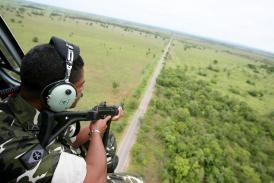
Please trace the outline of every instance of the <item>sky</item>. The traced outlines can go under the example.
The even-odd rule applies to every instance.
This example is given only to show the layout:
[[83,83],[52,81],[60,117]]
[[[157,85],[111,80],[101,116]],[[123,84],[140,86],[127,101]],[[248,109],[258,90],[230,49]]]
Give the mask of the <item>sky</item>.
[[274,53],[274,0],[133,0],[59,0],[30,0],[35,2],[57,6],[69,9],[72,9],[115,18],[161,27],[185,33],[226,42],[258,49]]

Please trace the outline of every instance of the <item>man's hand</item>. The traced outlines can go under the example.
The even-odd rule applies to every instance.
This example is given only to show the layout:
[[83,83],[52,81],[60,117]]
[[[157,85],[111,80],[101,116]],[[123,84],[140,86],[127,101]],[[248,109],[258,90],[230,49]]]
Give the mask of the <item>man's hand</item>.
[[[90,131],[90,135],[92,133],[100,133],[101,136],[103,136],[103,133],[104,135],[106,128],[107,130],[107,123],[111,118],[111,116],[107,116],[106,118],[97,120],[98,121],[92,122],[91,122],[89,127]],[[118,113],[117,117],[119,115]]]
[[112,118],[112,121],[116,121],[123,117],[124,113],[123,109],[120,105],[118,108],[119,112],[117,115]]

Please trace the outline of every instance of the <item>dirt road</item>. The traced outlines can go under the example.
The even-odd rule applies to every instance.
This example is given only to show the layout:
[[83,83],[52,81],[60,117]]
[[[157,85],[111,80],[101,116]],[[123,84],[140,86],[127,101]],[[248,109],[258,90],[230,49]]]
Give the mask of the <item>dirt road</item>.
[[119,163],[116,169],[116,172],[122,172],[126,170],[129,161],[130,155],[130,151],[132,147],[135,142],[137,133],[140,125],[139,123],[139,119],[140,119],[144,116],[144,112],[145,113],[151,98],[156,83],[156,79],[160,73],[161,70],[163,65],[164,59],[168,51],[172,41],[172,37],[169,42],[166,46],[162,56],[161,57],[151,78],[147,86],[145,91],[144,96],[141,101],[138,108],[132,118],[121,141],[119,144],[117,154],[119,157]]

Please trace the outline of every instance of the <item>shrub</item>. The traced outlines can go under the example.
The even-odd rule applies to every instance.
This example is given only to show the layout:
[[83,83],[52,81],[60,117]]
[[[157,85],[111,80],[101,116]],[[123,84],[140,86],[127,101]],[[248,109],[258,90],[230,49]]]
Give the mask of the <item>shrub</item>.
[[37,36],[36,36],[32,38],[32,42],[36,42],[35,43],[39,42],[39,40]]
[[263,93],[261,91],[251,90],[249,92],[248,90],[248,94],[254,97],[263,97]]
[[248,80],[247,79],[246,83],[251,85],[255,85],[255,82]]
[[113,81],[112,84],[112,88],[115,89],[119,87],[120,86],[119,83],[118,83],[115,81]]

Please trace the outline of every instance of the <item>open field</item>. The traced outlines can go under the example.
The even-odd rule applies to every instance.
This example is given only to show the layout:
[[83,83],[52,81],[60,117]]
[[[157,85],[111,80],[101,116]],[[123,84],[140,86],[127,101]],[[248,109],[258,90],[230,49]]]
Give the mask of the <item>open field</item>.
[[117,104],[121,102],[125,102],[133,93],[153,68],[156,62],[159,58],[162,52],[163,47],[168,40],[150,33],[140,32],[132,29],[128,29],[121,27],[94,21],[68,17],[77,17],[77,12],[61,11],[47,7],[40,9],[24,5],[19,5],[10,1],[4,1],[0,3],[1,7],[1,14],[7,23],[21,46],[25,52],[35,45],[41,43],[47,43],[52,35],[63,38],[80,46],[81,50],[81,54],[85,61],[86,67],[85,73],[86,77],[86,91],[83,99],[79,105],[81,109],[93,106],[102,101],[106,101],[112,104]]

